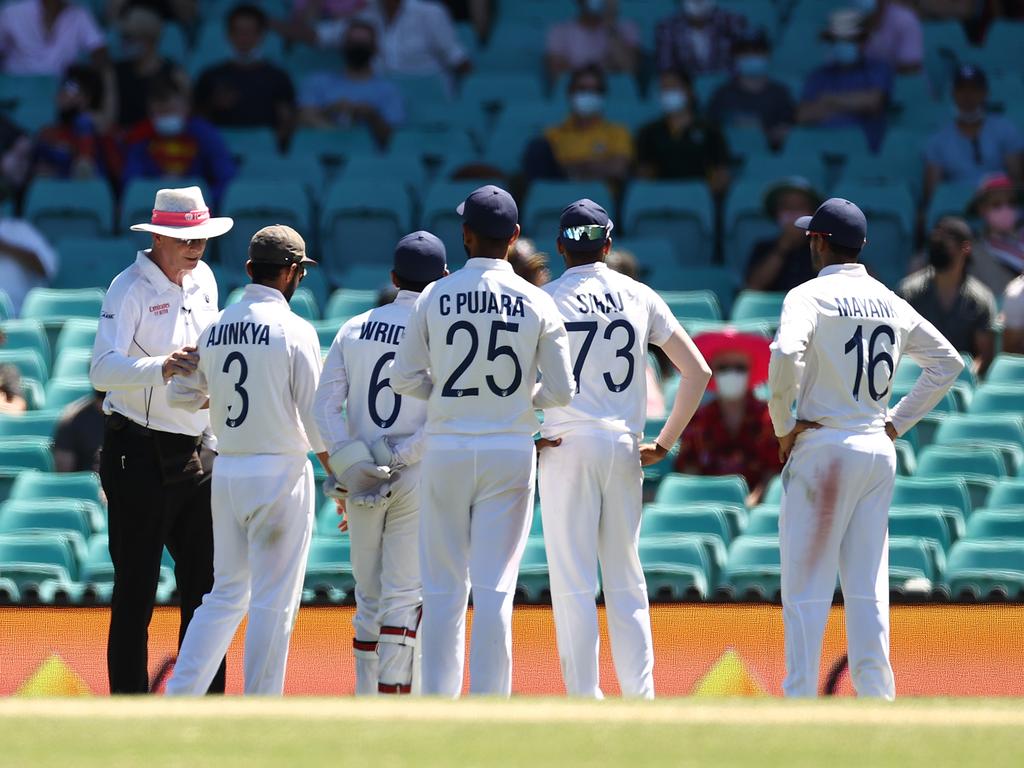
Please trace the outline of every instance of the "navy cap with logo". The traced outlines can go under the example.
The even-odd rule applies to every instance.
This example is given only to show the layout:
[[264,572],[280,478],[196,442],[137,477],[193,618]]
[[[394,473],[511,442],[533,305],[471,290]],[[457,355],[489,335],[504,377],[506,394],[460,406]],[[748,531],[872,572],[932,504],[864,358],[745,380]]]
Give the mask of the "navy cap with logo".
[[303,238],[297,231],[287,225],[272,225],[263,228],[254,234],[250,242],[248,252],[249,257],[253,262],[286,266],[294,264],[314,264],[318,263],[307,257]]
[[518,223],[518,208],[512,196],[506,191],[494,185],[486,185],[475,190],[456,208],[456,212],[463,217],[464,223],[474,232],[483,237],[498,240],[512,238]]
[[813,215],[800,217],[793,224],[798,228],[807,230],[809,234],[816,234],[824,236],[832,243],[846,248],[861,249],[866,242],[867,225],[865,216],[859,207],[850,201],[842,198],[830,198],[820,205]]
[[446,269],[446,250],[442,241],[430,232],[420,230],[406,235],[398,243],[394,252],[394,271],[399,278],[416,283],[430,283],[443,277]]
[[982,69],[972,64],[964,63],[957,67],[953,79],[953,84],[954,88],[971,85],[984,89],[988,89],[988,82],[986,74]]
[[561,212],[559,226],[559,240],[565,249],[571,251],[593,251],[601,249],[607,241],[614,226],[606,210],[594,201],[584,198],[572,203]]

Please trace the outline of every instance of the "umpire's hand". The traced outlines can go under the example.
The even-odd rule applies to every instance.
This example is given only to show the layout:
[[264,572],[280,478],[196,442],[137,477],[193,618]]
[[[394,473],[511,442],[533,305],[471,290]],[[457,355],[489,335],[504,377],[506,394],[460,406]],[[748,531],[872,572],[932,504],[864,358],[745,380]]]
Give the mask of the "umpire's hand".
[[162,365],[162,374],[165,381],[169,381],[173,376],[178,375],[188,376],[196,370],[199,360],[197,348],[193,346],[186,346],[171,353],[166,357]]

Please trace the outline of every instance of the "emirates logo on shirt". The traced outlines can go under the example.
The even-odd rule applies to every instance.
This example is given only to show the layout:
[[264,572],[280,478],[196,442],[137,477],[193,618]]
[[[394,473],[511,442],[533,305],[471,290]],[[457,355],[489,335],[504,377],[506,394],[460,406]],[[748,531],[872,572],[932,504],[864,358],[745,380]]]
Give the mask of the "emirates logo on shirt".
[[164,315],[168,314],[169,310],[169,303],[162,303],[164,304],[153,305],[149,307],[149,313],[156,315]]

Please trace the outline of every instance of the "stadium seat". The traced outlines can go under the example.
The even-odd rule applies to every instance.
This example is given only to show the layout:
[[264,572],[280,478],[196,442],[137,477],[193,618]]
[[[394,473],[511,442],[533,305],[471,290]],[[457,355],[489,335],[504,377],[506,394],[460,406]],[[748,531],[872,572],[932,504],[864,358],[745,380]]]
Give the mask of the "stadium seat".
[[42,383],[37,379],[29,377],[22,377],[21,382],[23,393],[30,411],[39,410],[45,408],[45,389]]
[[449,154],[461,153],[472,147],[472,140],[466,127],[461,125],[445,124],[434,124],[397,128],[390,138],[388,154],[404,159],[411,165],[417,162],[423,162],[439,166]]
[[422,227],[440,238],[445,245],[449,268],[454,269],[465,262],[463,246],[462,217],[455,212],[456,207],[474,190],[486,182],[479,180],[470,181],[438,181],[431,185],[424,196],[422,210]]
[[42,178],[33,182],[29,188],[24,205],[24,217],[35,226],[53,243],[70,236],[96,237],[110,233],[113,225],[113,199],[108,183],[100,179],[59,180]]
[[88,288],[67,290],[40,288],[34,288],[29,291],[22,308],[22,317],[40,320],[49,329],[50,325],[59,326],[71,318],[83,318],[94,319],[99,317],[105,292],[97,288]]
[[614,236],[613,245],[614,251],[624,251],[630,253],[635,257],[638,268],[638,280],[656,289],[677,290],[689,276],[690,270],[684,270],[676,256],[675,248],[667,238],[638,238],[620,239]]
[[889,532],[891,536],[911,536],[935,541],[943,551],[947,551],[951,545],[953,538],[947,518],[939,509],[922,507],[918,509],[896,509],[890,510],[889,519]]
[[1013,443],[1024,447],[1024,419],[1020,416],[1011,416],[1004,414],[990,414],[986,415],[972,414],[951,414],[944,419],[939,426],[935,436],[936,444],[948,445],[958,443],[986,443],[993,440]]
[[344,129],[299,129],[294,133],[286,155],[290,158],[313,158],[324,168],[337,168],[348,157],[377,153],[379,149],[374,138],[367,128],[360,127]]
[[311,541],[304,584],[304,589],[324,592],[331,598],[336,600],[353,591],[355,583],[351,565],[350,542],[348,536],[316,537]]
[[[898,524],[899,530],[907,535],[919,535],[928,538],[927,532],[933,524],[929,523],[915,523],[916,518],[932,517],[937,516],[943,521],[951,543],[963,537],[965,529],[965,515],[959,508],[922,503],[891,505],[889,512],[891,521],[893,517],[907,517],[908,521],[902,521]],[[921,534],[910,532],[916,526],[920,526]]]
[[339,289],[332,294],[324,311],[324,319],[335,321],[343,321],[367,311],[375,307],[377,303],[377,292],[369,290]]
[[57,358],[64,352],[70,349],[86,349],[91,351],[94,345],[98,323],[97,319],[72,318],[63,324],[57,338],[54,353]]
[[863,185],[851,183],[840,184],[832,193],[836,196],[859,201],[864,212],[870,219],[871,225],[867,243],[862,252],[861,261],[875,277],[893,289],[907,272],[908,260],[899,255],[912,253],[915,212],[915,204],[909,188],[905,183],[898,182],[882,185]]
[[703,502],[711,503],[720,502],[744,506],[749,492],[746,482],[743,477],[738,475],[714,476],[707,476],[676,474],[670,474],[664,478],[658,488],[655,501],[660,504],[677,504]]
[[33,349],[37,351],[44,362],[48,364],[51,359],[51,352],[46,332],[42,323],[37,320],[14,319],[5,321],[0,326],[0,331],[7,338],[4,346],[7,350],[18,349]]
[[312,154],[293,153],[289,155],[275,154],[247,158],[233,181],[255,181],[262,182],[282,180],[301,183],[309,199],[318,199],[325,185],[325,169],[316,155]]
[[66,350],[56,358],[51,378],[88,378],[92,355],[92,351],[87,349]]
[[521,218],[524,230],[528,235],[542,242],[554,240],[559,231],[559,219],[561,211],[572,201],[583,198],[589,198],[601,205],[613,216],[612,196],[607,186],[600,182],[542,181],[535,181],[529,188]]
[[58,473],[42,471],[31,471],[20,473],[9,496],[13,500],[75,499],[92,502],[101,507],[105,506],[105,500],[98,475],[91,472]]
[[527,603],[538,604],[550,598],[550,588],[545,543],[542,538],[531,536],[526,543],[517,581],[517,592],[522,595]]
[[926,225],[929,231],[933,228],[940,218],[947,215],[964,216],[968,204],[972,198],[975,190],[974,185],[966,183],[943,183],[937,187],[928,206],[926,214]]
[[[209,205],[213,202],[205,181],[197,178],[162,177],[164,178],[139,178],[129,181],[123,189],[121,198],[120,229],[127,233],[130,226],[142,222],[150,222],[156,193],[161,188],[181,188],[191,186],[200,186],[205,200]],[[213,210],[211,215],[215,216],[220,215],[218,211]]]
[[1024,355],[1013,355],[1004,353],[996,356],[986,375],[986,385],[997,384],[1014,385],[1019,386],[1024,383]]
[[[926,539],[910,536],[889,536],[889,579],[890,589],[916,591],[919,585],[907,583],[922,580],[927,580],[929,590],[937,575],[937,569],[935,559],[937,551]],[[937,555],[942,556],[940,551]]]
[[[289,303],[292,312],[306,320],[312,322],[320,319],[320,313],[318,303],[312,291],[301,285],[294,293]],[[242,286],[235,289],[224,299],[223,303],[225,308],[234,304],[241,300],[245,290]]]
[[783,492],[783,486],[781,474],[772,477],[769,481],[761,500],[761,504],[768,504],[777,505],[781,503]]
[[669,292],[663,291],[659,293],[675,317],[681,321],[693,320],[716,321],[721,319],[721,312],[716,295],[705,289],[704,291],[677,291]]
[[917,475],[921,477],[962,477],[968,485],[972,508],[979,508],[983,505],[996,481],[1008,474],[1001,452],[995,448],[978,445],[964,445],[950,446],[932,445],[923,450],[918,460]]
[[114,569],[109,552],[108,537],[103,533],[90,538],[87,545],[87,554],[82,563],[80,574],[80,581],[84,584],[94,588],[100,588],[102,596],[109,600],[112,590],[114,575]]
[[418,157],[408,153],[397,153],[393,151],[387,155],[354,155],[347,160],[340,174],[340,179],[357,184],[372,183],[383,179],[402,182],[406,185],[408,191],[419,198],[426,184],[426,169]]
[[756,536],[744,535],[736,538],[730,548],[725,574],[725,581],[731,588],[735,597],[743,598],[751,594],[762,599],[775,599],[781,591],[781,564],[778,538],[770,536]]
[[917,465],[916,453],[913,444],[909,441],[905,439],[896,439],[894,443],[897,461],[897,474],[905,476],[910,476],[916,473]]
[[24,437],[37,437],[49,439],[53,436],[56,425],[60,417],[60,411],[54,410],[45,410],[43,411],[30,411],[14,414],[0,414],[0,439]]
[[727,521],[731,539],[740,534],[747,524],[747,513],[745,505],[735,502],[713,501],[699,501],[695,502],[655,502],[645,505],[645,515],[674,517],[680,513],[708,513],[721,514]]
[[23,592],[31,584],[38,584],[44,580],[55,579],[67,582],[76,578],[78,573],[78,565],[75,553],[67,537],[56,534],[2,534],[0,538],[0,574],[15,581]]
[[892,506],[915,505],[931,505],[956,509],[966,518],[970,515],[972,509],[967,485],[962,478],[936,478],[904,477],[896,476]]
[[764,321],[777,325],[780,319],[784,294],[745,290],[740,292],[732,309],[730,321]]
[[763,195],[767,180],[762,178],[749,178],[742,176],[731,185],[726,197],[724,218],[725,228],[725,248],[724,259],[725,265],[733,270],[738,281],[745,275],[752,248],[758,242],[763,239],[776,237],[778,233],[778,224],[768,217],[764,208]]
[[94,532],[89,508],[86,503],[67,500],[37,501],[15,501],[9,500],[0,504],[0,534],[13,533],[36,533],[40,532],[61,533],[67,531],[74,532],[84,543]]
[[40,381],[47,381],[49,372],[48,365],[37,348],[0,348],[0,364],[11,364],[17,368],[22,377],[28,377]]
[[680,262],[685,265],[704,266],[711,264],[712,253],[713,203],[707,185],[703,182],[674,182],[637,180],[628,185],[623,201],[624,230],[630,237],[663,237],[675,244]]
[[987,506],[991,509],[996,509],[1006,507],[1024,506],[1024,478],[1003,478],[994,487],[987,501]]
[[93,394],[94,389],[88,378],[81,377],[79,378],[53,378],[46,384],[46,400],[47,408],[51,410],[59,410],[82,398]]
[[541,136],[547,127],[563,122],[566,117],[566,109],[563,105],[541,101],[517,103],[514,109],[506,110],[500,115],[485,141],[483,148],[483,159],[509,176],[521,173],[525,150],[531,141]]
[[53,470],[53,461],[51,453],[49,438],[29,437],[24,437],[17,439],[10,439],[0,442],[0,467],[20,469],[21,470],[34,469],[48,472]]
[[269,223],[284,224],[309,237],[312,218],[305,187],[300,181],[280,179],[263,181],[236,179],[228,187],[224,195],[219,215],[231,217],[234,221],[234,227],[218,241],[220,263],[244,279],[245,275],[244,267],[247,257],[249,241],[254,233]]
[[277,154],[279,150],[279,146],[277,137],[272,128],[236,128],[220,127],[219,130],[233,157],[243,165],[253,162],[257,163],[270,156]]
[[464,78],[461,83],[458,101],[466,105],[471,105],[481,110],[493,111],[509,103],[528,101],[538,101],[544,98],[541,86],[541,80],[535,73],[517,72],[497,72],[475,71]]
[[951,549],[947,561],[944,579],[953,598],[961,598],[965,595],[986,600],[995,593],[1002,593],[1012,600],[1018,599],[1024,589],[1024,539],[987,541],[971,540],[958,541]]
[[744,535],[779,537],[779,519],[780,511],[778,505],[770,504],[763,504],[751,509],[747,523],[743,531]]
[[479,52],[478,57],[474,62],[474,68],[482,72],[521,72],[540,76],[540,64],[544,59],[545,36],[538,33],[536,22],[509,18],[500,20],[494,27],[486,47]]
[[15,314],[13,304],[7,292],[0,288],[0,321],[5,321],[13,318]]
[[1024,508],[1018,507],[1002,507],[981,509],[976,511],[967,522],[964,538],[975,540],[994,540],[1005,539],[1024,540]]
[[[944,393],[942,398],[931,411],[932,414],[946,414],[958,412],[958,403],[951,390]],[[890,405],[894,405],[911,391],[913,384],[904,382],[899,384],[894,381],[891,387],[891,395],[889,401]],[[902,362],[898,365],[898,369],[904,367]],[[899,377],[905,379],[907,374]]]
[[796,126],[789,131],[782,155],[796,157],[819,156],[830,161],[833,157],[852,158],[865,156],[870,153],[865,132],[859,126],[837,127]]
[[641,536],[645,537],[666,534],[709,534],[717,536],[727,546],[733,538],[733,531],[729,520],[724,511],[711,505],[689,506],[678,508],[668,508],[648,505],[645,509],[641,527]]
[[1024,388],[1019,384],[1012,385],[990,384],[986,383],[975,391],[968,409],[970,414],[1005,414],[1018,416],[1024,412]]
[[71,237],[61,239],[58,248],[61,259],[60,270],[51,287],[65,289],[90,288],[106,289],[115,276],[130,265],[134,260],[136,251],[147,244],[137,235],[116,237]]
[[648,594],[652,600],[667,600],[676,601],[696,598],[705,599],[712,593],[711,568],[706,548],[700,539],[683,535],[663,535],[642,538],[639,544],[639,554],[647,584]]

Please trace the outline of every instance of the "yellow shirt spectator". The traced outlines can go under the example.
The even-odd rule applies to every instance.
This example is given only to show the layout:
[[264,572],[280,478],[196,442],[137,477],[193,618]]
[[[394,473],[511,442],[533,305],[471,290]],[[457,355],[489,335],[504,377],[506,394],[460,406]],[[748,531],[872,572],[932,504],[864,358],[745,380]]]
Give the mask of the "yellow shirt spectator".
[[615,160],[631,162],[634,154],[632,139],[629,131],[624,125],[612,122],[604,118],[582,120],[575,116],[571,116],[561,124],[548,128],[545,133],[555,159],[570,178],[604,178],[604,174],[587,172],[592,168]]

